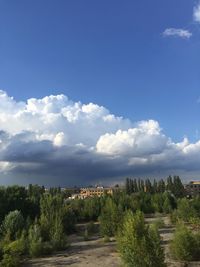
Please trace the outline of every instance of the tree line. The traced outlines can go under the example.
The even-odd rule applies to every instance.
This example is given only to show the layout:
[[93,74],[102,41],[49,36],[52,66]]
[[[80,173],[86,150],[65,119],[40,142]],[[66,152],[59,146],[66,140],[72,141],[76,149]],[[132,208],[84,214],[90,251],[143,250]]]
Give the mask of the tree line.
[[125,189],[127,194],[129,194],[141,192],[152,193],[150,194],[157,193],[162,193],[166,191],[168,191],[172,193],[177,197],[181,197],[185,196],[184,187],[181,180],[179,176],[170,176],[166,179],[166,183],[162,178],[158,181],[154,179],[152,183],[149,178],[145,180],[141,179],[136,179],[126,178]]

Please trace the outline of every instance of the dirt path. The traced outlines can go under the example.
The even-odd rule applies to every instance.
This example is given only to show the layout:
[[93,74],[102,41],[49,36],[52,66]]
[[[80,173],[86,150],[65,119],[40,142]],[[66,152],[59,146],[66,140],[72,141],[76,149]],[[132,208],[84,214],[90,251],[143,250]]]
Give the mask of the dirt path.
[[93,266],[104,267],[108,266],[111,267],[121,267],[121,261],[116,251],[116,246],[115,242],[104,243],[102,239],[98,238],[93,239],[95,240],[83,241],[74,241],[68,250],[64,252],[54,255],[50,257],[34,259],[29,261],[24,267],[58,267],[56,266],[62,267],[66,266],[77,267],[95,267]]

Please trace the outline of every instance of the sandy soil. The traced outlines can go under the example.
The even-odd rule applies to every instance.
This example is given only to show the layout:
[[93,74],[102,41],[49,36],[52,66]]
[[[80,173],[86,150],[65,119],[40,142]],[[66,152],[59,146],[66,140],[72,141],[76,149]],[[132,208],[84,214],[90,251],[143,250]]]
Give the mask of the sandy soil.
[[87,241],[80,241],[74,240],[70,247],[67,251],[54,255],[50,257],[34,259],[29,261],[24,267],[44,267],[42,266],[51,267],[58,267],[56,266],[62,267],[66,266],[77,267],[92,267],[96,266],[101,267],[109,266],[112,267],[116,267],[121,266],[121,261],[119,256],[116,251],[116,246],[115,242],[104,243],[101,238],[97,238]]

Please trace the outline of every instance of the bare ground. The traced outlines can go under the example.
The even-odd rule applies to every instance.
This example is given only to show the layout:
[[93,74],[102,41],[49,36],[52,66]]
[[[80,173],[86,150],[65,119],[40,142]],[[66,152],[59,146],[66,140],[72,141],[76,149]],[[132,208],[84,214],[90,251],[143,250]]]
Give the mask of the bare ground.
[[107,267],[105,266],[116,267],[121,266],[121,261],[119,256],[116,250],[116,246],[115,242],[104,243],[101,238],[95,238],[92,240],[84,241],[74,240],[77,239],[73,236],[74,241],[73,242],[68,250],[54,255],[50,257],[34,259],[29,261],[24,267],[44,267],[42,266],[51,267],[62,267],[66,266],[77,267],[92,267],[96,266],[101,267]]

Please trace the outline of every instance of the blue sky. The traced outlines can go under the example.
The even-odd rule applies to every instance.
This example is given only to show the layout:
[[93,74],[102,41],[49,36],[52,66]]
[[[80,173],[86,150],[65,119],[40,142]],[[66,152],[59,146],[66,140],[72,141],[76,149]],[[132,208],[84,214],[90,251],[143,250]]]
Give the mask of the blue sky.
[[198,11],[199,2],[191,0],[170,0],[166,1],[154,0],[127,1],[111,0],[107,1],[79,0],[68,1],[62,0],[17,0],[0,0],[0,88],[5,91],[17,101],[24,101],[33,97],[38,99],[53,94],[64,94],[74,101],[80,101],[87,104],[91,102],[105,107],[116,116],[122,116],[133,122],[144,120],[155,120],[163,130],[164,134],[176,142],[181,142],[186,135],[193,144],[200,139],[199,131],[200,104],[198,100],[200,96],[200,15]]
[[[200,42],[200,25],[196,25],[193,21],[193,11],[196,1],[180,0],[162,1],[158,0],[150,1],[103,1],[51,1],[25,0],[13,1],[0,0],[0,87],[19,100],[24,100],[31,97],[41,97],[51,94],[63,93],[68,95],[71,99],[97,103],[106,107],[114,113],[134,120],[149,119],[157,119],[166,133],[179,141],[185,134],[194,141],[199,125],[200,106],[196,103],[200,95],[200,58],[199,54]],[[162,33],[165,29],[170,27],[179,28],[186,28],[195,32],[189,40],[178,38],[163,38]]]

